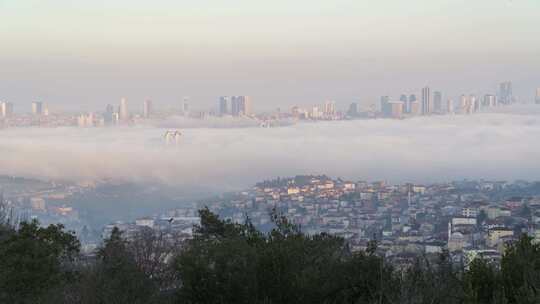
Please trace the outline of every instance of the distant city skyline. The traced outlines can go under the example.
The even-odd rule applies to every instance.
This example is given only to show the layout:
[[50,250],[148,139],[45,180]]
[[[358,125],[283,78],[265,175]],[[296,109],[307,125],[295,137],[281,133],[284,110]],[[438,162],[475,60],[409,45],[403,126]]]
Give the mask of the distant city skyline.
[[[525,97],[520,97],[514,94],[514,83],[510,81],[501,81],[493,89],[483,92],[478,89],[472,90],[472,93],[449,94],[438,87],[433,90],[430,86],[423,87],[417,91],[408,89],[399,94],[378,96],[375,100],[350,99],[340,100],[331,99],[335,108],[346,113],[353,102],[359,111],[375,107],[384,112],[380,102],[403,102],[402,113],[410,113],[415,111],[414,107],[418,107],[419,114],[445,111],[450,108],[448,104],[454,105],[453,100],[462,100],[461,107],[463,107],[463,95],[473,98],[473,105],[477,111],[480,106],[497,104],[524,103],[533,103],[540,104],[540,88],[535,88]],[[211,103],[192,102],[191,98],[184,96],[171,103],[163,102],[157,102],[157,107],[163,110],[179,109],[185,114],[192,108],[198,111],[209,111],[217,115],[230,114],[237,117],[239,113],[247,114],[281,111],[287,112],[295,107],[311,106],[317,103],[322,104],[330,99],[315,100],[308,102],[288,104],[273,106],[264,105],[257,99],[257,108],[254,110],[251,96],[223,96],[213,98]],[[0,109],[0,117],[6,116],[2,113],[24,113],[43,114],[42,111],[49,111],[50,102],[36,101],[24,101],[20,103],[14,103],[0,97],[0,105],[4,104]],[[129,100],[136,104],[134,111],[127,111],[127,97],[121,97],[118,109],[119,119],[126,120],[126,112],[141,113],[144,118],[150,118],[149,113],[155,111],[156,107],[153,99],[137,97]],[[91,104],[87,105],[77,104],[72,106],[60,104],[53,105],[54,112],[101,112],[103,107],[109,107],[113,102],[109,102],[104,105],[98,104]],[[485,100],[488,98],[495,98],[495,100]],[[416,95],[421,96],[418,101]],[[242,109],[238,108],[241,104]]]

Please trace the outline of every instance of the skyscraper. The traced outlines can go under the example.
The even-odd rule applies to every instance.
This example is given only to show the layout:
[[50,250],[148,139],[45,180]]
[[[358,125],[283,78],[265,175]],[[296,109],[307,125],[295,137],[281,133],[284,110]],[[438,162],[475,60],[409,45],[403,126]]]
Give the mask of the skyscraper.
[[110,104],[109,103],[106,107],[103,117],[105,125],[109,125],[113,123],[115,119],[114,107]]
[[125,122],[125,121],[129,120],[129,113],[127,104],[127,100],[126,98],[122,98],[120,102],[119,111],[118,110],[120,120]]
[[469,97],[469,105],[470,109],[469,112],[471,113],[476,112],[480,110],[480,103],[478,99],[475,95],[471,94]]
[[1,102],[0,105],[0,117],[4,117],[2,118],[8,117],[13,114],[13,104],[9,102]]
[[354,117],[358,116],[359,112],[359,110],[358,103],[354,102],[352,103],[351,103],[347,112],[348,116],[353,117]]
[[251,115],[252,111],[252,107],[251,102],[249,96],[232,96],[231,99],[231,113],[233,116],[250,115]]
[[442,112],[442,106],[443,108],[442,101],[442,93],[439,91],[435,91],[433,94],[433,112],[440,113]]
[[42,102],[32,102],[32,114],[35,115],[39,115],[43,114],[43,106]]
[[227,96],[221,96],[219,99],[219,115],[221,116],[229,114],[229,99],[231,99]]
[[432,107],[431,92],[429,87],[425,87],[422,89],[421,102],[421,109],[422,115],[429,115],[432,111]]
[[0,117],[7,117],[7,103],[5,102],[0,102]]
[[231,99],[231,114],[234,116],[239,116],[240,112],[240,103],[239,96],[232,96]]
[[540,88],[537,88],[536,91],[535,102],[536,104],[540,104]]
[[482,106],[487,107],[493,107],[497,105],[497,97],[494,95],[490,94],[486,94],[484,97],[482,104]]
[[143,117],[148,119],[149,118],[150,118],[153,113],[153,104],[151,100],[148,99],[144,101],[143,106]]
[[469,109],[469,102],[468,97],[464,94],[463,93],[460,97],[459,112],[462,114],[467,114]]
[[243,114],[246,115],[251,115],[252,113],[252,107],[251,100],[249,96],[241,96],[242,98],[242,106]]
[[[415,94],[411,94],[409,95],[408,104],[408,113],[415,115],[419,115],[420,113],[420,107],[419,103]],[[413,107],[415,108],[413,112]]]
[[390,102],[390,97],[388,96],[381,96],[380,99],[380,109],[383,117],[391,117],[392,115],[392,105]]
[[410,107],[407,96],[406,94],[402,94],[400,97],[400,100],[403,104],[403,112],[405,113],[409,113],[410,111]]
[[323,111],[326,116],[333,116],[335,113],[336,112],[335,107],[335,102],[333,101],[325,101],[323,108]]
[[509,104],[513,102],[512,88],[512,84],[509,80],[505,82],[501,83],[499,89],[499,102],[502,104]]

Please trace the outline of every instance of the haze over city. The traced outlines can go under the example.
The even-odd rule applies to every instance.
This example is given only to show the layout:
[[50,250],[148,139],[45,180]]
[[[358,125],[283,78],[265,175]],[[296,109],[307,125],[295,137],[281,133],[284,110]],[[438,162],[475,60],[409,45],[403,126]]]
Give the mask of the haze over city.
[[0,83],[0,175],[68,182],[130,182],[182,187],[183,191],[206,189],[212,193],[245,188],[260,179],[298,174],[324,174],[353,179],[373,179],[401,182],[412,181],[421,183],[459,179],[538,179],[537,145],[540,96],[538,28],[535,24],[540,5],[535,1],[377,1],[307,1],[260,3],[249,1],[159,1],[151,4],[144,1],[27,1],[0,1],[2,49]]
[[363,303],[370,304],[536,304],[540,303],[540,31],[540,0],[270,0],[155,0],[0,0],[0,303],[81,304],[189,303],[194,304],[236,303],[295,304]]
[[522,100],[529,100],[538,84],[537,72],[540,68],[537,14],[540,4],[534,0],[429,1],[425,0],[339,1],[275,1],[269,2],[234,0],[230,1],[83,1],[79,0],[23,1],[2,0],[0,6],[2,48],[0,84],[1,99],[27,104],[33,101],[44,101],[54,110],[94,110],[125,97],[135,103],[149,98],[162,107],[173,107],[181,102],[184,96],[190,96],[193,108],[204,109],[213,106],[216,96],[242,93],[253,97],[260,111],[314,103],[333,98],[342,108],[354,101],[364,105],[377,104],[380,95],[397,95],[407,91],[418,91],[425,85],[440,88],[449,96],[493,91],[502,80],[513,80],[515,95]]

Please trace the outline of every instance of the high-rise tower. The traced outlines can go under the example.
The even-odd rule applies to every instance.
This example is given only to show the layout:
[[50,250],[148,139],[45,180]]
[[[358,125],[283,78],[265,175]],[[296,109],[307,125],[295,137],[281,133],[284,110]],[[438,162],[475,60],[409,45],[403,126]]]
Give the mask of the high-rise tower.
[[509,104],[513,102],[512,85],[511,81],[507,81],[502,83],[501,83],[499,87],[499,102],[503,104]]
[[442,93],[439,91],[435,91],[433,94],[433,107],[432,111],[436,113],[441,113],[442,111],[443,104],[442,97]]
[[219,99],[219,115],[221,116],[229,114],[229,99],[231,99],[227,96],[221,96]]
[[429,115],[432,111],[432,107],[431,92],[429,87],[425,87],[422,89],[421,102],[421,111],[422,115]]
[[4,117],[3,118],[11,116],[13,113],[13,104],[9,102],[0,102],[0,117]]
[[35,115],[39,115],[43,114],[43,103],[41,102],[33,102],[32,105],[32,114]]
[[143,117],[148,119],[149,118],[150,118],[153,113],[153,104],[151,100],[148,99],[144,101],[143,106]]
[[119,119],[122,121],[126,121],[129,120],[129,114],[128,110],[127,99],[126,98],[122,98],[120,102],[119,111],[118,110],[119,115]]

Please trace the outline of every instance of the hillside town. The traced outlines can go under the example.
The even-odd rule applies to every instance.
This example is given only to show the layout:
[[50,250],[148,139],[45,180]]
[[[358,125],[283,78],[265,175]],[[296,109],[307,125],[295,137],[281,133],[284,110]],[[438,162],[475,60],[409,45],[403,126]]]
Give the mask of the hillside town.
[[[371,182],[334,179],[327,176],[303,175],[290,178],[279,178],[258,183],[250,189],[187,203],[178,203],[178,207],[150,215],[135,217],[131,220],[116,220],[98,227],[89,220],[87,212],[79,210],[74,202],[86,196],[88,201],[99,198],[108,200],[107,195],[118,200],[124,199],[118,193],[127,192],[125,187],[108,189],[108,194],[99,185],[89,184],[48,183],[22,179],[3,177],[2,182],[4,189],[12,189],[3,194],[3,203],[28,218],[36,218],[44,225],[57,221],[77,233],[82,242],[84,252],[91,254],[110,233],[117,226],[127,238],[144,229],[160,232],[166,239],[177,242],[192,238],[193,226],[201,223],[197,211],[206,207],[223,218],[240,223],[248,220],[263,232],[273,229],[271,218],[272,212],[285,216],[307,234],[326,233],[343,237],[348,243],[352,251],[365,250],[371,241],[376,241],[378,254],[398,265],[409,265],[419,256],[433,256],[448,251],[455,263],[466,265],[476,257],[481,256],[497,265],[507,242],[517,239],[523,232],[540,241],[540,182],[510,181],[459,181],[424,185],[409,183],[395,185],[382,181]],[[155,199],[156,193],[146,193]]]
[[300,226],[303,232],[313,234],[322,232],[340,236],[348,240],[352,250],[365,250],[370,241],[377,240],[377,252],[397,264],[412,263],[416,257],[449,251],[454,262],[466,265],[478,255],[496,264],[500,259],[506,243],[519,237],[524,232],[540,240],[540,183],[491,181],[465,181],[427,185],[407,184],[393,185],[382,182],[355,182],[321,176],[297,176],[293,178],[278,179],[259,183],[250,190],[203,202],[213,211],[236,222],[241,222],[248,219],[260,229],[271,229],[270,213],[274,210],[285,215],[294,223]]

